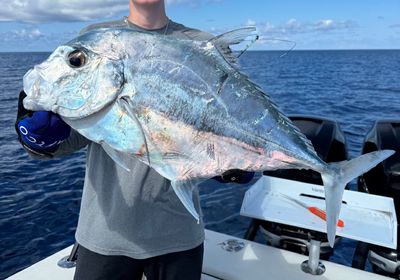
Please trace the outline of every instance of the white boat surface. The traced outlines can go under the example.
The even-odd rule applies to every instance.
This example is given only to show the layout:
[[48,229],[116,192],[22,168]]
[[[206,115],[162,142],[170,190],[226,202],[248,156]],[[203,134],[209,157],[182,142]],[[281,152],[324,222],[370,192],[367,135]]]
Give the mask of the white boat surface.
[[[327,261],[321,261],[327,270],[322,275],[318,276],[305,273],[301,269],[301,263],[309,258],[303,255],[280,249],[209,230],[206,230],[205,248],[202,280],[212,280],[216,279],[233,280],[260,280],[271,279],[278,280],[282,279],[311,280],[316,280],[320,279],[329,280],[349,279],[354,280],[374,280],[393,279],[387,277],[356,269]],[[74,272],[74,268],[67,269],[59,267],[57,263],[60,259],[71,254],[72,245],[23,270],[8,278],[10,280],[69,280],[73,279]],[[222,244],[228,240],[234,239],[239,243],[243,243],[244,247],[240,250],[227,251]]]

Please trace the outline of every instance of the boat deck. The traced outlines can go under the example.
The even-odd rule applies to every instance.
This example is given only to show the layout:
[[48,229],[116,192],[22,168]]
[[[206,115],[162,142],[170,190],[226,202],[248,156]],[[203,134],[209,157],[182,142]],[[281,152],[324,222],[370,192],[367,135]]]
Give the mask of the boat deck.
[[[389,278],[368,272],[355,269],[327,261],[322,261],[327,270],[320,276],[316,276],[304,273],[300,267],[301,263],[307,259],[306,256],[284,250],[279,249],[208,230],[206,230],[205,250],[202,280],[226,279],[227,280],[259,280],[272,279],[277,280],[281,279],[314,280],[320,279],[329,280],[349,279],[356,280],[388,280]],[[74,268],[68,269],[59,267],[57,263],[61,258],[69,255],[72,248],[72,245],[10,277],[9,280],[51,280],[55,279],[62,280],[68,280],[73,279]],[[244,248],[235,252],[230,252],[222,248],[222,244],[229,239],[235,239],[244,244]]]

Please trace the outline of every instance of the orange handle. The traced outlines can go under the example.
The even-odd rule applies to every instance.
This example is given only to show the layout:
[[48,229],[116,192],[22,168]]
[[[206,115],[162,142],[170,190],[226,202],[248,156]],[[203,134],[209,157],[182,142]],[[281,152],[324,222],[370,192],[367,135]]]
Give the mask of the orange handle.
[[[326,215],[325,211],[318,209],[320,208],[314,207],[308,207],[308,210],[315,215],[326,221]],[[339,227],[344,227],[344,222],[340,219],[339,218],[337,225]]]

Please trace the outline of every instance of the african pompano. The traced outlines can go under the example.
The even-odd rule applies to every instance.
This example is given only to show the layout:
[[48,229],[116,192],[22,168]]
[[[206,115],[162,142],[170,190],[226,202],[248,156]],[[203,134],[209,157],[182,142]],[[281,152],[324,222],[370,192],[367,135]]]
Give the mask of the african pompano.
[[91,31],[57,48],[46,61],[30,70],[24,77],[24,89],[27,94],[23,104],[27,109],[52,111],[58,114],[73,128],[87,138],[102,145],[106,152],[122,167],[127,154],[136,157],[150,166],[171,182],[176,193],[190,213],[198,220],[198,215],[193,206],[191,194],[193,182],[212,177],[231,169],[258,171],[293,168],[312,169],[321,173],[326,190],[327,228],[329,243],[333,245],[344,187],[350,181],[393,154],[390,150],[370,153],[349,161],[331,164],[324,163],[317,155],[311,144],[277,108],[263,91],[238,70],[234,57],[229,51],[229,46],[243,41],[255,28],[243,28],[226,33],[207,41],[196,41],[172,38],[161,35],[124,29],[111,28]]

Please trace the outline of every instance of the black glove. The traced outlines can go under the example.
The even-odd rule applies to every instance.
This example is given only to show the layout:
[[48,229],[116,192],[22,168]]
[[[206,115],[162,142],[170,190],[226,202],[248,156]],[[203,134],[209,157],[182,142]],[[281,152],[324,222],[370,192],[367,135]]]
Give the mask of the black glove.
[[250,182],[253,178],[255,173],[254,172],[250,172],[237,169],[234,169],[224,172],[221,176],[217,176],[213,178],[219,182],[224,183],[229,183],[234,182],[232,183],[246,184]]

